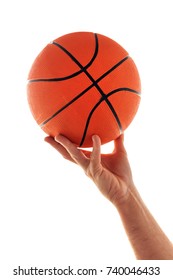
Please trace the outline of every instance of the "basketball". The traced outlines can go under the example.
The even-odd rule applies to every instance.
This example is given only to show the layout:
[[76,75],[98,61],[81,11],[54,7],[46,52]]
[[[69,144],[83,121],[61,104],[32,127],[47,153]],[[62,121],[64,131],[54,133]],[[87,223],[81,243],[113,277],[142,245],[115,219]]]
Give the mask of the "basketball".
[[100,135],[102,145],[119,137],[130,124],[135,116],[139,106],[141,97],[141,86],[139,74],[136,65],[125,49],[115,41],[103,35],[90,32],[74,32],[62,36],[49,43],[40,53],[34,61],[28,76],[27,91],[27,97],[32,114],[37,123],[43,130],[47,134],[54,137],[58,134],[64,135],[79,147],[92,147],[92,135]]

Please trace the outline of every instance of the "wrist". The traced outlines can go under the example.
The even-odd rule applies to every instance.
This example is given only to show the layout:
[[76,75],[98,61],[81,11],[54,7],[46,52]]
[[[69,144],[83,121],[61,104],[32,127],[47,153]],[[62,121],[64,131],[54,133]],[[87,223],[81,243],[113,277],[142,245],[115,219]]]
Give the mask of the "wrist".
[[132,184],[132,185],[128,187],[126,193],[119,199],[113,202],[113,204],[121,214],[121,212],[127,212],[128,214],[130,210],[131,211],[137,208],[143,208],[144,206],[144,204],[134,184]]

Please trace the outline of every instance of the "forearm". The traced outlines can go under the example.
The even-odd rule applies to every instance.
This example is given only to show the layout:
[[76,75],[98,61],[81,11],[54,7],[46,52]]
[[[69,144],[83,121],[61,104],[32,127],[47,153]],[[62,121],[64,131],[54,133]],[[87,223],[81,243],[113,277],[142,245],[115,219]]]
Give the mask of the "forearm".
[[173,248],[172,244],[155,220],[143,202],[135,188],[130,192],[126,201],[116,206],[120,215],[123,224],[137,259],[142,260],[173,260]]

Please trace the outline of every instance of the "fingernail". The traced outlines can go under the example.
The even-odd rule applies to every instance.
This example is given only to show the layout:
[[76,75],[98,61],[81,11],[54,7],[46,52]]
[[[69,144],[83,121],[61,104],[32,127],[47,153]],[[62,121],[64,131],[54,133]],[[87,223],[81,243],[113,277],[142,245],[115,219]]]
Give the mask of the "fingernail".
[[54,138],[56,142],[61,143],[61,136],[60,135],[56,135],[58,136],[54,136],[56,137]]

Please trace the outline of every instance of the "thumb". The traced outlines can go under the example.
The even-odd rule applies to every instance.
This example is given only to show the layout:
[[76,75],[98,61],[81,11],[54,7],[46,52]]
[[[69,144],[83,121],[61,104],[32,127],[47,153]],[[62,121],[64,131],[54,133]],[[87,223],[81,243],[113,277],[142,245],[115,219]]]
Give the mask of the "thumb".
[[114,140],[114,146],[115,144],[114,152],[119,153],[123,153],[127,154],[126,150],[124,146],[124,134],[121,134],[118,138]]

